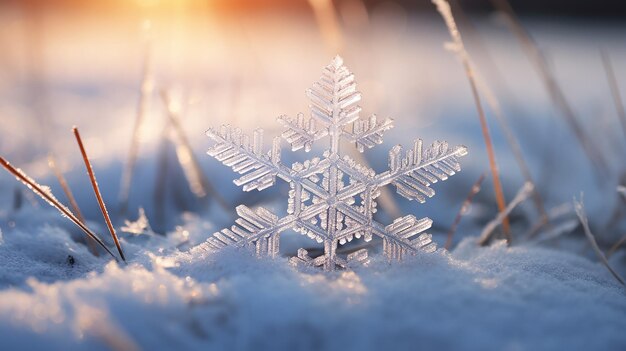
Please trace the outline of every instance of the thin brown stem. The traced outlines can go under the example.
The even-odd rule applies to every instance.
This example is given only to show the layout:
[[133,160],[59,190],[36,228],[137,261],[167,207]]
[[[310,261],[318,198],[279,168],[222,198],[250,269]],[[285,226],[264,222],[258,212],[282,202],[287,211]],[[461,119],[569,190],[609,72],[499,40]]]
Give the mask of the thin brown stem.
[[64,176],[57,166],[53,156],[49,154],[48,161],[48,165],[52,170],[69,202],[72,209],[76,216],[81,222],[85,223],[85,219],[81,212],[73,194]]
[[447,251],[451,248],[453,237],[462,218],[465,214],[470,206],[475,195],[480,191],[482,183],[485,177],[484,172],[473,185],[470,191],[458,212],[452,225],[448,233],[446,242],[444,247]]
[[[488,126],[475,83],[472,77],[471,68],[467,62],[464,64],[468,77],[480,119],[481,127],[488,155],[490,168],[493,180],[495,194],[499,211],[502,213],[506,207],[506,200],[505,200],[499,175],[499,171],[491,138]],[[513,241],[511,236],[509,222],[507,216],[503,220],[503,230],[509,244]]]
[[7,161],[4,158],[0,157],[0,164],[10,173],[26,186],[60,212],[77,226],[88,236],[95,241],[108,253],[117,261],[118,259],[98,237],[66,207],[56,199],[49,189],[45,189],[22,171],[14,167]]
[[[476,64],[473,64],[476,79],[479,90],[485,98],[498,123],[513,154],[522,175],[525,181],[535,184],[531,173],[527,163],[523,155],[519,141],[515,136],[501,107],[498,100],[486,80],[482,78],[478,71]],[[502,85],[504,82],[501,78],[501,74],[483,42],[480,35],[468,19],[458,1],[453,0],[449,2],[457,9],[457,12],[464,21],[468,30],[470,37],[477,46],[479,52],[486,60],[491,70],[496,76]],[[542,222],[547,222],[548,217],[542,197],[536,186],[533,195],[533,201]]]
[[169,121],[164,127],[161,133],[156,174],[157,174],[153,190],[153,197],[155,212],[155,223],[154,229],[161,233],[165,233],[165,198],[167,189],[166,185],[168,180],[169,166],[168,147],[169,139],[168,141]]
[[[177,152],[181,165],[189,183],[190,188],[195,195],[200,198],[204,197],[210,193],[212,196],[224,210],[230,212],[231,208],[227,201],[217,192],[203,171],[195,155],[192,150],[191,144],[181,124],[177,113],[172,106],[169,95],[165,90],[161,90],[160,94],[163,102],[167,110],[166,113],[169,123],[173,127],[178,139]],[[181,152],[184,157],[181,157]]]
[[98,202],[101,211],[109,231],[113,239],[122,260],[126,263],[126,260],[120,243],[117,236],[104,202],[102,198],[100,190],[91,164],[89,160],[77,127],[75,125],[72,129],[74,134],[78,145],[90,179],[93,190]]
[[607,258],[614,254],[615,251],[626,242],[626,235],[621,238],[611,247],[607,253]]
[[520,22],[507,0],[491,0],[494,7],[505,15],[508,20],[507,22],[511,30],[519,40],[529,60],[534,66],[537,72],[541,78],[553,102],[560,111],[565,120],[578,140],[590,161],[601,173],[605,174],[609,171],[607,163],[602,154],[587,136],[576,115],[551,71],[545,58],[530,35]]
[[[457,27],[448,2],[444,0],[433,0],[433,2],[442,16],[447,26],[454,45],[453,49],[462,63],[471,88],[472,94],[477,110],[483,136],[487,151],[497,204],[499,212],[502,213],[506,210],[506,205],[493,145],[488,126],[475,79],[475,74],[472,67],[469,55],[465,49],[460,33]],[[511,244],[512,240],[508,218],[505,216],[503,219],[503,231],[508,243]]]
[[[525,181],[535,185],[533,178],[527,163],[523,155],[519,142],[507,122],[507,119],[494,93],[478,73],[474,70],[478,88],[481,91],[501,128],[504,134],[506,140],[509,145],[521,173]],[[535,187],[532,195],[535,206],[542,222],[546,222],[547,224],[548,218],[547,213],[545,209],[544,202],[537,188]]]
[[313,9],[316,20],[324,41],[325,41],[327,48],[334,54],[340,53],[343,47],[343,37],[337,13],[331,0],[308,0],[309,3]]
[[574,198],[574,206],[578,217],[583,227],[584,232],[592,247],[594,251],[602,263],[609,271],[621,285],[625,286],[626,284],[624,280],[610,265],[607,259],[600,249],[596,241],[594,236],[591,231],[588,224],[588,219],[584,207],[582,196],[582,193],[579,201]]
[[617,114],[619,118],[624,135],[626,138],[626,111],[623,103],[621,97],[620,91],[610,58],[606,51],[602,50],[601,55],[603,64],[607,77]]
[[130,147],[127,162],[122,176],[119,196],[120,212],[125,213],[128,206],[131,184],[139,151],[140,135],[141,128],[149,105],[149,97],[153,89],[153,85],[150,73],[150,46],[148,41],[142,72],[142,77],[139,100],[136,113],[132,134]]
[[508,204],[504,211],[500,212],[496,217],[485,226],[477,242],[481,245],[486,245],[489,241],[493,232],[498,225],[503,224],[503,220],[508,216],[513,209],[527,199],[532,192],[534,187],[531,183],[525,183],[520,189],[514,198]]
[[[72,209],[76,216],[82,223],[86,223],[84,217],[66,180],[63,174],[57,166],[53,156],[49,154],[48,161],[48,165],[53,171],[65,195],[69,202]],[[96,256],[98,256],[98,252],[95,246],[95,244],[91,238],[87,238],[87,243],[92,253]]]

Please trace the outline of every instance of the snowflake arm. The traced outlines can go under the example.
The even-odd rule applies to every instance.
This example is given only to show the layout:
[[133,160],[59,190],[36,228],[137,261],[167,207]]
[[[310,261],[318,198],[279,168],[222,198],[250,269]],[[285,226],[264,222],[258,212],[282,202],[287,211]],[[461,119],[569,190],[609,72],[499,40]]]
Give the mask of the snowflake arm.
[[382,236],[383,240],[383,251],[386,257],[390,260],[401,260],[405,257],[407,253],[413,254],[420,250],[427,252],[435,251],[436,245],[432,240],[432,234],[422,233],[433,225],[431,218],[423,218],[418,220],[412,215],[408,215],[397,219],[391,224],[385,227],[385,234]]
[[237,224],[215,233],[206,241],[206,245],[212,250],[218,250],[226,246],[241,246],[253,244],[257,255],[261,255],[266,254],[273,257],[278,253],[279,241],[279,236],[281,232],[291,226],[294,218],[289,216],[281,219],[280,218],[264,208],[259,208],[255,211],[242,204],[236,208],[237,213],[240,217],[234,222]]
[[254,131],[252,142],[248,136],[242,133],[240,129],[225,125],[218,131],[213,129],[209,129],[206,134],[217,143],[209,149],[207,153],[225,165],[230,167],[242,176],[233,182],[238,186],[242,186],[244,191],[250,191],[256,189],[260,191],[273,185],[277,176],[282,178],[287,181],[291,181],[291,170],[280,162],[280,138],[275,138],[271,149],[268,153],[264,153],[263,148],[263,131],[260,129]]
[[312,117],[324,124],[326,126],[339,126],[351,123],[359,118],[359,114],[362,108],[356,104],[361,100],[361,93],[356,90],[356,83],[353,74],[343,64],[343,60],[337,55],[332,63],[323,69],[322,76],[319,81],[313,84],[312,88],[307,90],[307,95],[311,102],[310,108]]
[[387,118],[382,121],[378,121],[376,115],[372,115],[368,120],[358,120],[354,121],[351,132],[344,131],[342,135],[351,142],[354,142],[359,152],[364,152],[365,148],[371,148],[383,142],[383,133],[393,127],[393,119]]
[[458,158],[467,155],[467,149],[464,145],[450,148],[447,142],[434,142],[431,147],[422,151],[422,140],[418,139],[411,150],[406,151],[403,156],[401,145],[394,147],[389,153],[389,170],[379,175],[376,179],[378,187],[393,183],[400,195],[410,200],[417,200],[421,203],[425,202],[426,198],[434,196],[435,192],[430,185],[440,180],[445,180],[461,170]]
[[308,152],[318,140],[328,137],[328,146],[322,156],[287,166],[280,162],[280,137],[274,139],[273,147],[268,152],[263,148],[262,131],[256,130],[251,139],[237,129],[224,125],[219,131],[209,130],[206,134],[217,143],[207,152],[242,176],[234,182],[246,191],[265,189],[273,185],[278,177],[289,183],[290,189],[286,215],[281,218],[262,208],[253,210],[240,205],[236,210],[240,217],[233,226],[216,233],[201,248],[216,250],[229,245],[253,247],[258,255],[276,256],[279,252],[279,237],[284,230],[292,229],[323,245],[323,254],[312,258],[307,250],[302,249],[289,261],[295,265],[320,266],[327,270],[350,267],[368,262],[367,250],[361,249],[346,255],[337,247],[358,238],[368,242],[375,236],[382,238],[384,253],[389,260],[402,260],[406,255],[424,251],[433,252],[436,247],[430,234],[423,233],[433,225],[429,218],[417,219],[412,215],[400,217],[387,226],[373,219],[382,187],[392,183],[399,194],[409,199],[423,202],[434,194],[431,184],[446,179],[460,170],[458,159],[468,153],[464,146],[450,148],[446,142],[437,142],[423,151],[421,140],[415,141],[413,148],[405,152],[398,145],[389,152],[389,170],[379,174],[342,153],[341,140],[351,141],[360,152],[381,143],[384,132],[392,128],[392,119],[378,120],[374,114],[367,120],[359,119],[361,94],[357,91],[354,76],[344,65],[341,57],[337,57],[323,70],[322,77],[307,92],[310,102],[310,116],[298,115],[294,118],[282,116],[278,119],[285,128],[281,138],[289,142],[293,151],[303,149]]
[[[328,265],[329,256],[324,254],[312,259],[307,250],[302,248],[297,251],[297,256],[290,258],[290,263],[295,266],[304,265],[314,267],[320,267]],[[347,255],[346,259],[336,257],[334,263],[341,268],[349,268],[361,265],[366,265],[369,263],[369,259],[367,249],[361,249]]]
[[328,128],[318,129],[317,130],[314,119],[309,119],[306,121],[303,114],[298,114],[296,119],[289,118],[288,116],[279,116],[278,121],[284,125],[286,129],[282,134],[282,137],[291,144],[292,151],[296,151],[300,149],[304,148],[306,152],[310,151],[314,142],[328,135]]

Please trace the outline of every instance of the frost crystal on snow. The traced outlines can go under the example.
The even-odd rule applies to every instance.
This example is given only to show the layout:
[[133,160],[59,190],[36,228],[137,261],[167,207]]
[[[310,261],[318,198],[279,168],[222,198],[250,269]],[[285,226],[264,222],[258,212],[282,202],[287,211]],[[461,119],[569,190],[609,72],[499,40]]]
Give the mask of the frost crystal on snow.
[[282,163],[280,157],[280,137],[275,137],[268,152],[264,146],[262,129],[255,130],[251,138],[239,129],[224,124],[219,130],[209,129],[206,134],[217,143],[207,153],[242,176],[233,182],[245,191],[265,189],[275,184],[277,177],[290,184],[287,216],[280,217],[264,208],[252,209],[240,204],[236,209],[240,217],[232,227],[215,233],[204,246],[216,251],[228,245],[251,246],[256,250],[256,254],[274,257],[279,253],[279,239],[282,232],[290,228],[324,245],[324,254],[313,259],[305,249],[300,249],[296,257],[291,258],[291,263],[321,266],[326,270],[333,270],[338,266],[344,268],[367,261],[367,251],[363,248],[344,257],[337,253],[337,246],[361,238],[369,242],[374,235],[382,238],[384,254],[390,259],[400,260],[407,254],[423,250],[431,252],[437,248],[430,235],[423,232],[433,225],[430,218],[417,219],[412,214],[399,218],[386,226],[373,219],[381,187],[392,184],[400,195],[410,200],[424,201],[435,194],[430,184],[446,179],[460,170],[458,158],[467,154],[465,146],[449,147],[446,142],[436,142],[426,149],[419,138],[406,152],[399,144],[389,151],[389,170],[379,174],[340,152],[340,142],[344,140],[353,143],[360,152],[381,143],[383,133],[393,127],[391,119],[380,120],[374,115],[367,119],[359,119],[361,94],[357,90],[354,76],[345,66],[338,55],[323,71],[322,77],[306,92],[310,102],[310,118],[299,113],[295,119],[283,115],[277,119],[286,127],[281,137],[291,144],[292,151],[303,149],[308,152],[322,138],[328,138],[328,147],[321,156],[289,166]]

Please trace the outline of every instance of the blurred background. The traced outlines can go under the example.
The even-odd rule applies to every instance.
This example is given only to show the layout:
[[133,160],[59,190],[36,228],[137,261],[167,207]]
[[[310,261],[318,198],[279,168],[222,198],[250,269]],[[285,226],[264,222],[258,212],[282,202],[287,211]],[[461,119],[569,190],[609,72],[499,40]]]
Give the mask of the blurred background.
[[[402,211],[431,216],[441,227],[434,230],[444,235],[474,182],[488,170],[487,156],[471,92],[461,64],[443,45],[450,38],[442,19],[429,1],[334,0],[202,0],[19,1],[3,0],[0,5],[0,154],[60,192],[46,160],[51,153],[70,181],[87,216],[99,217],[89,189],[69,128],[74,124],[80,126],[108,203],[117,207],[133,140],[137,140],[137,161],[128,197],[130,214],[143,206],[165,232],[182,220],[164,220],[155,207],[157,193],[172,189],[180,210],[193,209],[179,193],[194,191],[159,179],[166,148],[162,140],[174,139],[166,114],[175,112],[203,170],[227,205],[271,201],[252,193],[245,197],[232,183],[233,173],[203,154],[210,144],[203,131],[228,122],[250,132],[259,125],[272,136],[280,133],[275,117],[308,111],[304,92],[336,54],[343,55],[346,65],[355,73],[363,99],[364,117],[372,113],[396,119],[396,128],[386,134],[386,143],[366,153],[365,160],[376,170],[385,170],[388,148],[399,143],[407,145],[418,136],[430,143],[438,138],[469,146],[470,155],[462,160],[464,172],[436,188],[440,195],[424,207],[396,200]],[[587,1],[543,0],[454,0],[450,3],[467,47],[492,103],[485,103],[507,199],[511,199],[525,180],[499,117],[515,138],[548,210],[568,202],[583,190],[596,227],[620,226],[621,201],[614,190],[622,178],[626,131],[619,109],[626,87],[626,2],[615,0]],[[465,232],[472,233],[497,213],[490,178],[486,179]],[[10,218],[15,185],[8,173],[0,175],[0,218]],[[524,231],[532,227],[539,216],[531,201],[515,215]],[[308,156],[300,152],[283,157],[292,163]],[[613,242],[612,231],[607,231],[606,242]],[[186,170],[172,171],[182,179]],[[143,118],[135,134],[138,116]]]

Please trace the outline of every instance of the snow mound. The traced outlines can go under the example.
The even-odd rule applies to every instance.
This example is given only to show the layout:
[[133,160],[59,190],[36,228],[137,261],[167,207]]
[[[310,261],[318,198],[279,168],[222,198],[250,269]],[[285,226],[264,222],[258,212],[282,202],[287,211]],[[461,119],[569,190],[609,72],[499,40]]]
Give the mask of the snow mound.
[[[197,249],[169,254],[138,253],[128,266],[108,263],[101,272],[91,272],[75,280],[50,282],[60,277],[28,279],[24,285],[0,291],[0,339],[4,349],[26,347],[33,349],[225,349],[283,350],[358,349],[366,350],[431,348],[438,349],[626,349],[626,301],[623,288],[600,265],[573,254],[532,247],[508,247],[502,242],[486,248],[476,247],[474,238],[468,238],[452,253],[441,250],[431,254],[419,254],[400,264],[390,265],[377,254],[369,266],[352,271],[325,273],[318,270],[296,270],[284,259],[253,258],[246,250],[227,248],[216,254]],[[8,243],[6,238],[0,248],[0,255],[5,257],[20,241]],[[7,258],[2,261],[16,266],[15,259]],[[62,239],[61,231],[52,230],[45,234],[56,233]],[[45,270],[33,264],[33,270]]]

